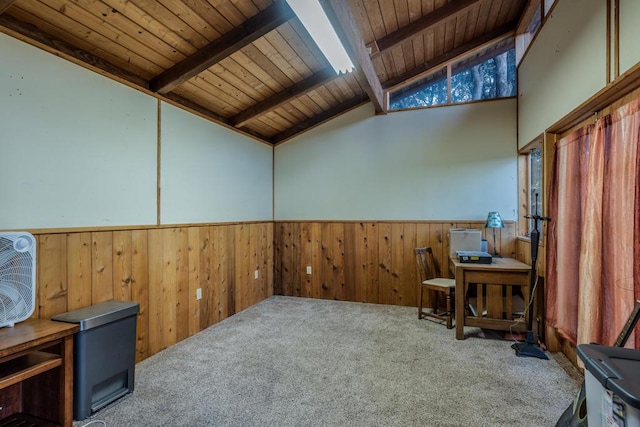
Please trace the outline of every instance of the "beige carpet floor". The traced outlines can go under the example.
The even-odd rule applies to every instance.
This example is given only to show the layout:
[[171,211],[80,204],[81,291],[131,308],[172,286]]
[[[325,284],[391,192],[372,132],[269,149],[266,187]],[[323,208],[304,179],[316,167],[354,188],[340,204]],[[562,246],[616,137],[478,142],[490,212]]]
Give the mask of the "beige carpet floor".
[[93,420],[104,420],[107,426],[482,426],[552,427],[579,389],[576,382],[553,357],[549,360],[516,357],[508,341],[489,338],[489,334],[475,328],[465,328],[466,340],[456,341],[452,330],[429,320],[418,320],[415,308],[275,296],[247,309],[137,364],[135,391],[89,418],[73,425],[82,426]]

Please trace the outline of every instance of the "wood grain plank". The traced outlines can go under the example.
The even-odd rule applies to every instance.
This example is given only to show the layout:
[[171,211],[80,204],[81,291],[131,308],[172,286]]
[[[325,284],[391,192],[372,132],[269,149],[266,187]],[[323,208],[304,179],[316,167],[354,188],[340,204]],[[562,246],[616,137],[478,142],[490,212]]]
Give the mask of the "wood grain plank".
[[274,223],[270,222],[266,224],[267,231],[266,236],[265,251],[266,255],[265,262],[265,267],[267,270],[267,297],[273,296],[275,292],[274,265],[274,259],[275,255],[274,248],[275,237],[274,235],[275,231],[275,227]]
[[149,356],[149,292],[150,285],[149,264],[149,252],[148,237],[149,231],[145,230],[132,230],[132,271],[131,294],[132,301],[138,302],[139,306],[139,311],[136,324],[136,362],[143,360]]
[[[69,311],[89,306],[91,305],[91,296],[92,255],[91,232],[85,232],[83,233],[71,233],[67,234],[67,286],[68,292],[67,303],[67,307]],[[42,263],[41,259],[38,263]]]
[[177,299],[177,272],[178,266],[176,254],[178,250],[178,244],[176,234],[178,229],[174,228],[161,229],[162,237],[162,266],[161,271],[162,277],[161,298],[163,333],[161,343],[161,348],[164,349],[176,343],[177,341],[177,309],[176,305]]
[[345,277],[344,273],[345,263],[345,249],[344,245],[345,235],[345,223],[331,223],[332,233],[332,256],[333,262],[332,264],[333,272],[331,280],[332,286],[334,287],[333,298],[339,300],[344,301],[346,296],[345,293]]
[[351,222],[343,225],[343,264],[343,292],[342,299],[348,301],[357,301],[356,295],[357,293],[356,271],[357,259],[357,253],[363,250],[357,245],[356,238],[356,224]]
[[412,222],[403,223],[403,232],[404,236],[403,241],[403,256],[401,273],[403,305],[408,306],[417,306],[417,299],[418,279],[416,274],[414,253],[413,249],[417,246],[417,224]]
[[[188,248],[187,246],[188,253],[187,257],[188,261],[188,288],[187,292],[188,298],[188,336],[193,335],[201,330],[201,313],[202,307],[205,307],[208,299],[208,289],[202,289],[200,285],[201,261],[200,248],[200,233],[201,229],[198,227],[189,227],[187,230]],[[202,292],[203,299],[198,300],[197,298],[197,291]]]
[[321,223],[321,239],[322,245],[321,252],[322,256],[321,275],[322,279],[320,293],[319,297],[323,299],[333,299],[335,294],[335,288],[332,283],[334,263],[332,245],[334,236],[333,235],[333,228],[331,227],[331,223]]
[[176,307],[176,340],[180,341],[190,336],[189,330],[190,320],[190,306],[196,305],[195,294],[192,296],[189,292],[189,261],[188,238],[188,233],[187,229],[181,227],[176,229],[174,234],[176,242],[176,253],[175,251],[176,262],[175,266],[176,270],[176,284],[175,289],[176,299],[174,303]]
[[393,298],[392,256],[392,231],[391,224],[387,222],[388,223],[379,223],[378,225],[379,271],[379,289],[378,302],[382,304],[392,304]]
[[248,300],[245,308],[249,307],[260,301],[260,273],[258,257],[258,245],[260,241],[261,232],[260,231],[260,224],[253,223],[248,225],[248,274],[249,272],[248,281]]
[[37,267],[37,276],[38,284],[36,288],[38,295],[38,305],[37,309],[38,317],[46,319],[57,314],[66,312],[68,307],[67,302],[68,293],[67,288],[67,242],[66,235],[62,234],[49,234],[47,235],[41,235],[38,242],[37,254],[40,260]]
[[226,316],[226,304],[222,303],[226,300],[226,294],[224,291],[222,282],[225,278],[224,270],[222,267],[222,251],[220,238],[222,226],[209,226],[210,252],[210,261],[211,283],[210,293],[211,305],[208,322],[210,324],[215,324]]
[[131,301],[132,261],[132,232],[129,230],[113,231],[113,250],[112,254],[113,266],[113,295],[115,300],[124,301]]
[[366,223],[367,243],[367,266],[368,272],[367,289],[366,293],[368,301],[372,303],[379,303],[379,290],[380,286],[379,281],[380,270],[379,265],[379,243],[378,239],[379,235],[377,222]]
[[94,305],[114,299],[113,284],[113,232],[92,232],[92,246],[93,266],[92,275],[92,305]]
[[[301,296],[309,298],[313,296],[312,283],[312,277],[314,277],[312,264],[313,254],[313,242],[314,236],[312,236],[312,223],[303,223],[301,226],[301,257],[300,261],[302,268],[300,268]],[[311,268],[311,273],[307,272],[307,268]]]
[[156,229],[148,231],[148,247],[149,261],[148,265],[149,281],[148,291],[149,309],[148,322],[149,326],[148,345],[148,350],[150,355],[157,353],[163,349],[163,336],[165,332],[165,323],[163,319],[163,297],[164,277],[163,272],[164,268],[163,255],[163,250],[164,230],[160,229]]
[[[198,265],[198,280],[197,285],[202,291],[202,295],[203,299],[199,301],[198,309],[200,316],[198,327],[199,330],[203,330],[212,324],[218,321],[214,303],[216,299],[215,294],[215,288],[212,282],[212,275],[211,271],[212,267],[211,248],[211,227],[203,226],[205,227],[198,227],[198,235],[192,238],[197,239],[193,244],[198,246],[198,252],[199,258]],[[192,262],[190,253],[190,263]],[[191,297],[194,295],[192,290]]]
[[208,44],[186,59],[176,64],[151,80],[150,85],[152,90],[162,93],[167,93],[184,82],[194,77],[231,54],[255,41],[283,23],[294,17],[293,12],[285,2],[276,2],[272,6],[246,21],[235,26],[235,28],[226,33],[213,42]]
[[391,226],[391,288],[391,304],[398,305],[405,305],[405,284],[403,271],[404,249],[404,223],[392,223]]
[[227,316],[230,316],[236,313],[236,288],[238,280],[235,274],[235,253],[236,235],[235,237],[236,226],[232,225],[226,225],[222,227],[221,239],[222,238],[226,239],[221,244],[223,263],[222,267],[225,269],[224,291],[226,294],[226,308]]
[[386,109],[382,87],[364,43],[357,28],[357,24],[354,19],[349,6],[347,3],[339,0],[321,0],[321,4],[334,28],[345,45],[344,46],[356,68],[356,72],[361,78],[361,80],[364,84],[364,88],[374,106],[376,113],[385,113]]

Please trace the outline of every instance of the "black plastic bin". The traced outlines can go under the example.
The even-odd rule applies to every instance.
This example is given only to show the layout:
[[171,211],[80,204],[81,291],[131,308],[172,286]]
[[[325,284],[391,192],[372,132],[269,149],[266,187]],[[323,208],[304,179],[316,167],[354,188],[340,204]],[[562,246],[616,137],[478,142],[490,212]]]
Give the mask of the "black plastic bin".
[[111,301],[54,316],[52,320],[79,324],[81,330],[74,335],[74,420],[82,420],[128,393],[134,390],[135,353],[136,339],[136,319],[140,304],[134,302]]

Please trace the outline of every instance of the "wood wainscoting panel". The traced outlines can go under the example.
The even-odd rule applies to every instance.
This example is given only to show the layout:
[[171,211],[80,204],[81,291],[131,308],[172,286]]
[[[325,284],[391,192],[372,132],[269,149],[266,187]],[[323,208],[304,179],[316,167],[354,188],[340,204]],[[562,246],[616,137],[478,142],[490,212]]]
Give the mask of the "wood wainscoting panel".
[[[211,225],[189,225],[174,227],[147,227],[111,230],[34,231],[38,244],[36,310],[33,317],[48,319],[57,314],[112,300],[136,301],[141,305],[137,321],[136,361],[140,361],[272,295],[274,287],[274,222],[265,222]],[[196,289],[202,290],[202,299],[196,300]]]
[[[274,292],[281,295],[410,306],[417,306],[418,288],[413,247],[432,246],[442,275],[450,277],[448,258],[449,250],[449,229],[454,228],[476,228],[487,234],[483,222],[473,221],[449,222],[441,221],[315,221],[311,222],[289,221],[276,221],[275,226],[275,279]],[[516,223],[508,222],[503,229],[496,230],[496,239],[499,253],[509,257],[516,257]],[[312,274],[306,274],[309,267]]]

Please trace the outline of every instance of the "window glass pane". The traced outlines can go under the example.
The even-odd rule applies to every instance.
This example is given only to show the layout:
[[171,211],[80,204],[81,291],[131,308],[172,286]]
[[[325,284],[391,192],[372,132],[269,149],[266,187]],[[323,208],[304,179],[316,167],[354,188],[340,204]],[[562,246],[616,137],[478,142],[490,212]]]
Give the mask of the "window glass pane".
[[471,63],[461,64],[454,68],[455,72],[452,76],[451,82],[452,86],[452,102],[464,102],[487,99],[515,96],[516,92],[516,76],[515,49],[512,49],[489,58],[480,63],[474,64],[473,61]]
[[444,104],[448,103],[448,93],[446,73],[446,68],[432,74],[426,79],[391,94],[389,100],[389,109],[393,110],[398,109],[424,107]]
[[545,0],[544,3],[544,9],[545,17],[555,2],[555,0]]

